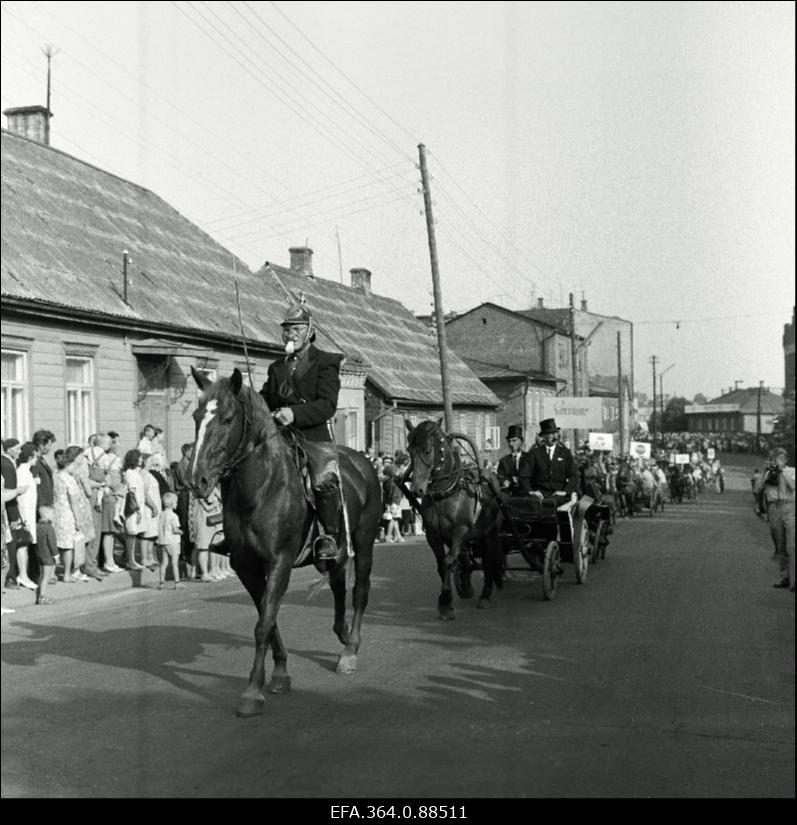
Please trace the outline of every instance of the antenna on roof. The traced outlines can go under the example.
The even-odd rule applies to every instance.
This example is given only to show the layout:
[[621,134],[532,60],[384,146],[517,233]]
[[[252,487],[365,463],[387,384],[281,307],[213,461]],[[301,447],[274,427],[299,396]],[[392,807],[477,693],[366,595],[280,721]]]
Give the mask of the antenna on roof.
[[[235,277],[234,282],[235,286],[237,307],[241,335],[243,346],[250,389],[254,390],[251,368],[249,359],[246,339],[243,326],[238,284],[237,277]],[[237,271],[235,259],[233,258],[234,272],[237,276]]]
[[42,50],[47,59],[47,75],[46,98],[45,134],[44,144],[49,146],[50,140],[50,125],[51,113],[50,109],[51,91],[51,61],[54,56],[59,50],[54,48],[51,44],[47,44]]

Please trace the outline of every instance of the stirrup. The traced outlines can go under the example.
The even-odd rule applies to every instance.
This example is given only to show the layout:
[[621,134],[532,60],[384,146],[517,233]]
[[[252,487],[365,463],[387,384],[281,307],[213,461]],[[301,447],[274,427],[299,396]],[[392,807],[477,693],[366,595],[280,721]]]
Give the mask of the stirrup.
[[327,534],[318,536],[314,541],[313,550],[315,559],[321,561],[336,560],[339,555],[339,549],[333,536]]

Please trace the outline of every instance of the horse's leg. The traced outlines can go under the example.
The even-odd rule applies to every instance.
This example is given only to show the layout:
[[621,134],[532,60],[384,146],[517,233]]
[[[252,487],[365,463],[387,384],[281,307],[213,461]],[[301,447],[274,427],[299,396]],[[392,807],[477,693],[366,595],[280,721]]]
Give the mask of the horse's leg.
[[236,715],[243,717],[258,715],[262,713],[264,701],[262,690],[265,682],[265,661],[266,645],[261,633],[264,595],[266,590],[266,579],[263,564],[256,556],[240,553],[233,553],[231,557],[231,565],[252,599],[258,611],[258,620],[255,627],[255,656],[253,665],[249,675],[249,682],[239,701]]
[[348,565],[354,563],[354,559],[347,559],[346,564],[338,564],[331,570],[329,583],[334,599],[334,612],[333,631],[343,645],[347,645],[349,634],[349,628],[346,622],[346,572]]
[[283,644],[276,622],[271,633],[271,648],[274,667],[271,678],[267,688],[268,692],[274,694],[280,694],[288,692],[291,686],[291,679],[287,671],[287,651]]
[[438,573],[441,581],[441,591],[438,598],[438,615],[441,620],[450,620],[454,618],[450,577],[448,573],[446,549],[442,537],[427,526],[426,533],[426,539],[434,554]]
[[[372,542],[360,542],[354,536],[355,555],[352,561],[355,567],[355,579],[352,592],[353,612],[351,627],[347,634],[343,637],[338,636],[345,647],[339,657],[336,669],[338,673],[354,673],[357,668],[357,656],[361,641],[361,628],[363,616],[369,600],[373,553]],[[345,613],[345,577],[343,577],[343,605]]]

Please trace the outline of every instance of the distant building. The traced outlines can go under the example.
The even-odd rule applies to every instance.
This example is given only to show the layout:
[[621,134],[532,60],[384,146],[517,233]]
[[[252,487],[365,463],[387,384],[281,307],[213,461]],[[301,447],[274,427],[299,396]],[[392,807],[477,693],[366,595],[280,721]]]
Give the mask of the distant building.
[[720,433],[741,432],[755,434],[759,432],[759,417],[761,434],[772,433],[774,421],[784,411],[784,402],[781,396],[772,392],[767,388],[756,388],[731,390],[703,405],[686,405],[687,431]]

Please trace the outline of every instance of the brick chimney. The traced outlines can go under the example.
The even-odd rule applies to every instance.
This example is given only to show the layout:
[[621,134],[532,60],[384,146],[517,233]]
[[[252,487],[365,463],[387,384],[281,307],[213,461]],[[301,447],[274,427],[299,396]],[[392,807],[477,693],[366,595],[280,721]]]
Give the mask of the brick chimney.
[[49,145],[49,138],[48,121],[53,115],[42,105],[10,108],[3,111],[7,118],[7,129],[15,134]]
[[312,260],[313,250],[307,247],[294,247],[289,249],[290,257],[290,269],[297,273],[306,277],[313,277]]
[[351,278],[351,284],[352,288],[359,289],[366,295],[371,295],[371,271],[364,268],[354,268],[350,270]]
[[544,298],[540,296],[537,300],[537,308],[539,309],[543,309],[544,307]]

